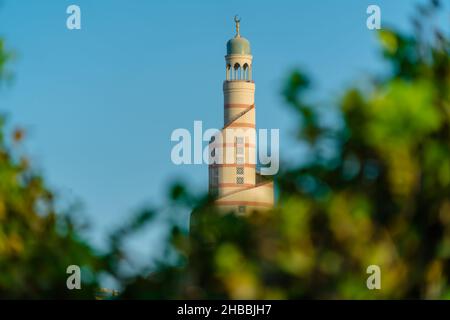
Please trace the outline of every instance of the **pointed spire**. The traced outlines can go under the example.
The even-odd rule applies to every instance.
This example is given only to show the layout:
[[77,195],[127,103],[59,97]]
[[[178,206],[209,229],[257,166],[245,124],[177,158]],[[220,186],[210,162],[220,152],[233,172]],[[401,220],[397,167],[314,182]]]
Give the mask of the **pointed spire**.
[[240,21],[241,19],[237,16],[239,15],[235,15],[234,20],[236,24],[236,33],[235,38],[240,38]]

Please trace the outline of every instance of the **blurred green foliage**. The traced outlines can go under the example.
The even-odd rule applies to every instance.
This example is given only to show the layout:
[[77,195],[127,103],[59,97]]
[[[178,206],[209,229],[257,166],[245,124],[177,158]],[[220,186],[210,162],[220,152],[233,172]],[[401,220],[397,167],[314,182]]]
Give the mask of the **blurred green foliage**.
[[[304,98],[311,80],[299,71],[292,72],[285,84],[283,94],[287,102],[298,114],[298,137],[310,146],[310,161],[302,166],[285,164],[276,178],[279,194],[278,205],[269,213],[254,212],[246,216],[217,213],[212,205],[213,199],[194,195],[181,185],[175,185],[170,192],[170,205],[163,213],[171,215],[173,222],[183,208],[193,208],[190,232],[186,234],[174,221],[167,246],[175,259],[161,262],[149,272],[125,276],[120,270],[121,263],[126,256],[122,245],[125,238],[158,215],[156,211],[146,210],[111,236],[110,248],[106,254],[96,253],[79,239],[77,228],[62,215],[55,215],[52,194],[47,189],[41,177],[34,175],[24,159],[16,156],[1,136],[0,146],[0,297],[83,297],[82,293],[72,293],[65,289],[65,266],[75,263],[90,271],[93,279],[80,291],[93,298],[99,275],[103,272],[114,276],[122,285],[118,298],[185,298],[189,299],[214,298],[248,299],[323,298],[368,299],[391,298],[450,298],[450,130],[450,38],[434,27],[428,32],[428,22],[439,9],[438,0],[419,7],[412,35],[386,29],[379,33],[381,50],[391,70],[365,88],[350,87],[337,102],[342,120],[341,127],[326,127],[320,121],[319,107]],[[381,290],[369,290],[366,286],[366,268],[373,264],[381,267]],[[320,152],[322,143],[331,141],[337,151],[326,157]]]
[[[71,296],[71,292],[66,289],[66,267],[72,264],[89,265],[96,262],[91,249],[81,241],[77,239],[77,232],[69,220],[56,216],[53,196],[46,186],[41,176],[33,173],[30,169],[26,158],[16,155],[12,149],[21,141],[23,134],[22,130],[18,129],[13,133],[12,146],[7,146],[5,135],[0,136],[0,297],[6,298],[67,297]],[[3,119],[0,123],[0,130],[4,133]]]

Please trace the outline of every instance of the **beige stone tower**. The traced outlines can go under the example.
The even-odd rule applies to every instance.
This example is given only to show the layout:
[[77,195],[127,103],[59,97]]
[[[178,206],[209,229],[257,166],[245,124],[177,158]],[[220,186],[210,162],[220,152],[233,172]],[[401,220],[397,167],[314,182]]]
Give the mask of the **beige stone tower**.
[[223,84],[224,100],[224,125],[219,136],[213,137],[210,143],[210,154],[215,158],[217,163],[209,164],[209,192],[217,196],[216,205],[226,211],[235,211],[241,213],[271,209],[274,203],[273,182],[260,176],[257,169],[256,160],[256,132],[254,96],[255,92],[255,84],[252,78],[252,58],[249,41],[240,35],[240,21],[235,16],[236,28],[236,36],[227,42],[226,68],[226,78]]

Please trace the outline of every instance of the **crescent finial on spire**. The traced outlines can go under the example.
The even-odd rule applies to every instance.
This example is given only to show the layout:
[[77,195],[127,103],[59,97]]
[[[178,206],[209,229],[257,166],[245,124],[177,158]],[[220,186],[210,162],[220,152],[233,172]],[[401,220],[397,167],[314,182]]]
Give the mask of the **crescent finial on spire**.
[[235,15],[234,20],[236,24],[236,33],[235,37],[238,38],[240,37],[240,22],[241,20],[238,15]]

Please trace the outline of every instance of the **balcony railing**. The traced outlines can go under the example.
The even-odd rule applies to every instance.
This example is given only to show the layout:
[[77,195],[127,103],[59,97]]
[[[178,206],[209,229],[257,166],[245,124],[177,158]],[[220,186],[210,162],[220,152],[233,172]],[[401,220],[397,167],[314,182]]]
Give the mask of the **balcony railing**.
[[227,79],[224,81],[231,82],[243,82],[254,83],[254,80],[250,80],[238,79]]

